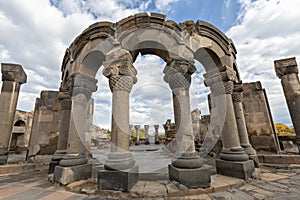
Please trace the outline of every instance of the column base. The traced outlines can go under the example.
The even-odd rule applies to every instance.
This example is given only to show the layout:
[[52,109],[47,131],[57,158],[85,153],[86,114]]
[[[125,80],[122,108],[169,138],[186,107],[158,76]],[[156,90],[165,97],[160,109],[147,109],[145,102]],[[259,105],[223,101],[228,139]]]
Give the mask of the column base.
[[150,141],[148,140],[146,140],[145,143],[145,145],[150,145]]
[[92,163],[88,163],[86,164],[81,164],[83,165],[65,167],[61,166],[56,166],[54,172],[54,180],[57,182],[63,184],[61,185],[66,185],[73,182],[89,178],[91,178],[92,170]]
[[65,155],[66,157],[66,151],[59,151],[57,150],[53,156],[52,155],[51,162],[49,164],[48,174],[53,174],[56,166],[58,166],[60,162],[63,158]]
[[254,171],[254,162],[251,160],[240,162],[235,162],[222,160],[218,159],[217,161],[216,159],[216,165],[217,173],[223,175],[238,178],[246,180],[252,177],[252,175]]
[[135,141],[135,145],[139,145],[141,143],[139,141]]
[[252,155],[256,155],[256,151],[252,146],[251,144],[247,145],[241,145],[244,150],[249,156]]
[[0,165],[4,165],[7,164],[8,154],[9,153],[7,149],[8,148],[0,148]]
[[249,156],[248,155],[244,150],[243,148],[232,148],[229,150],[222,150],[220,154],[219,153],[219,157],[223,160],[237,162],[241,162],[249,160]]
[[179,183],[184,185],[189,188],[205,188],[210,187],[211,180],[211,176],[210,167],[206,165],[204,165],[200,168],[188,169],[179,168],[175,167],[171,164],[169,166],[168,164],[169,174],[169,178],[170,180],[174,180]]
[[156,143],[157,145],[161,143],[159,141],[155,141],[155,145]]
[[101,190],[114,190],[128,192],[137,182],[139,178],[139,169],[137,165],[135,165],[135,166],[129,169],[120,171],[116,170],[107,170],[105,169],[98,172],[98,189]]

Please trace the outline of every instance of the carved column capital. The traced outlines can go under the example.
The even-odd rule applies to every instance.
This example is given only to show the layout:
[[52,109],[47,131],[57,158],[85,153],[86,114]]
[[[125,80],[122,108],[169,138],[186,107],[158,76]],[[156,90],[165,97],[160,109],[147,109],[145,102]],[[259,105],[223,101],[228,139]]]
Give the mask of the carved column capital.
[[233,82],[231,81],[227,81],[225,82],[217,82],[211,85],[210,88],[213,95],[216,96],[226,94],[232,94],[233,92]]
[[70,95],[68,93],[64,92],[59,92],[58,97],[59,100],[61,105],[62,110],[71,110],[72,105],[72,101]]
[[297,63],[295,57],[291,58],[283,59],[279,60],[275,60],[274,63],[276,74],[280,79],[285,75],[294,74],[298,74],[298,70]]
[[244,101],[243,100],[243,86],[241,82],[239,83],[234,85],[233,93],[232,95],[233,103],[240,102]]
[[178,88],[182,88],[189,89],[191,82],[191,76],[196,70],[195,65],[194,67],[194,62],[195,61],[186,59],[180,58],[172,58],[167,62],[167,66],[165,67],[164,72],[165,74],[164,79],[170,86],[172,90]]
[[75,73],[71,75],[67,82],[67,86],[69,91],[69,94],[71,97],[76,96],[80,94],[84,94],[88,100],[89,99],[90,99],[93,91],[94,93],[97,89],[97,80],[86,75],[79,73]]
[[2,81],[9,81],[16,82],[20,84],[26,83],[27,81],[27,76],[22,67],[22,66],[17,64],[1,63],[1,69],[2,77]]
[[130,92],[134,83],[138,82],[136,76],[137,72],[133,65],[131,61],[126,59],[118,59],[120,60],[111,61],[107,61],[102,64],[106,67],[103,69],[103,73],[108,79],[109,77],[109,85],[112,92],[117,91],[126,91]]

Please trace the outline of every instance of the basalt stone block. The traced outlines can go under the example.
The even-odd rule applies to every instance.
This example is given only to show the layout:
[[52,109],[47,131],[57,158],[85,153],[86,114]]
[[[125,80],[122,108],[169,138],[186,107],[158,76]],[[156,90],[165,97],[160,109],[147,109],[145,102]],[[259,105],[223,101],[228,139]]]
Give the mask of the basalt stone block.
[[211,179],[211,175],[210,168],[208,165],[204,165],[200,168],[190,169],[186,169],[174,167],[171,163],[168,167],[169,169],[169,178],[170,180],[174,180],[179,183],[184,185],[189,188],[205,188],[210,187]]
[[49,165],[48,174],[53,174],[55,170],[55,167],[59,165],[60,160],[54,160],[52,159]]
[[75,166],[65,167],[60,166],[56,166],[54,172],[54,180],[57,182],[61,183],[62,185],[66,185],[73,182],[89,178],[91,178],[92,170],[92,163],[88,163],[86,164],[79,165]]
[[101,190],[114,190],[128,192],[137,182],[139,178],[139,169],[137,165],[133,166],[135,167],[129,169],[120,171],[116,170],[107,170],[105,169],[98,172],[98,189]]
[[246,180],[252,177],[252,175],[255,169],[253,160],[250,160],[242,162],[235,162],[222,160],[218,159],[220,160],[216,160],[216,165],[217,173],[223,175],[238,178]]

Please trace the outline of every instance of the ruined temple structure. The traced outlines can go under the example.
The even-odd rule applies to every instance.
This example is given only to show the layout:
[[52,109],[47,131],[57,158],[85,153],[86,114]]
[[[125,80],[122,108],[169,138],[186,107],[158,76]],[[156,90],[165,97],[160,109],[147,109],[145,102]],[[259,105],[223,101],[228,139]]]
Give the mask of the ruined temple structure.
[[16,153],[21,153],[26,152],[27,149],[29,145],[29,142],[33,120],[33,114],[30,112],[23,111],[19,110],[16,110],[14,120],[10,144],[9,149],[10,151],[14,151]]
[[292,121],[296,135],[296,143],[300,153],[300,84],[298,74],[299,73],[297,65],[296,60],[295,58],[285,58],[287,59],[283,59],[274,61],[275,68],[276,74],[281,80],[281,82],[286,100]]
[[0,97],[0,164],[6,164],[7,162],[8,155],[11,136],[13,129],[16,109],[20,88],[22,84],[26,83],[27,79],[27,76],[23,69],[21,65],[13,64],[3,63],[1,64],[2,80],[3,82]]
[[88,27],[77,37],[66,51],[62,65],[62,80],[60,90],[63,102],[61,121],[68,126],[60,126],[58,144],[59,150],[56,154],[61,160],[54,156],[53,161],[57,164],[54,168],[54,180],[64,185],[77,180],[91,177],[91,164],[88,154],[88,148],[85,143],[88,126],[87,122],[88,104],[93,92],[97,90],[95,75],[100,69],[104,76],[108,78],[110,89],[112,93],[112,146],[104,164],[104,168],[98,172],[98,189],[103,190],[107,189],[129,191],[138,179],[138,166],[129,151],[129,100],[132,87],[137,81],[134,63],[139,53],[156,55],[163,59],[166,63],[164,80],[168,83],[172,92],[176,137],[176,149],[171,163],[168,167],[169,171],[169,178],[185,185],[190,188],[209,187],[211,182],[209,169],[195,150],[194,139],[190,106],[189,90],[191,82],[191,76],[196,70],[194,60],[199,61],[205,68],[205,85],[211,89],[211,95],[215,103],[214,115],[219,117],[211,117],[211,123],[218,125],[219,133],[222,137],[223,148],[216,163],[217,172],[224,175],[247,179],[251,177],[254,170],[254,164],[240,143],[240,134],[246,129],[244,121],[240,117],[243,112],[240,108],[240,104],[234,104],[233,95],[237,84],[241,82],[236,61],[236,50],[232,41],[223,34],[220,30],[208,23],[200,20],[196,22],[190,21],[179,23],[166,19],[165,15],[154,13],[149,14],[141,13],[130,16],[115,23],[105,22],[98,22]]
[[265,152],[278,153],[280,149],[279,150],[279,145],[277,135],[275,131],[273,120],[266,93],[260,82],[243,83],[243,107],[247,130],[249,137],[250,142],[256,151],[261,153]]

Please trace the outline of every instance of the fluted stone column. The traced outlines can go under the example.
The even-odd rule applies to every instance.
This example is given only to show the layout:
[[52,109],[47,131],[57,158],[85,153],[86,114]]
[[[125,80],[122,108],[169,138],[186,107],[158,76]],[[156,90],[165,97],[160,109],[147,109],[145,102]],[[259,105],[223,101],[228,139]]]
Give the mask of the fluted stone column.
[[236,76],[235,71],[227,67],[222,67],[215,71],[209,72],[204,75],[205,79],[205,84],[210,87],[212,94],[216,104],[216,111],[218,116],[219,124],[221,131],[223,148],[219,156],[220,156],[221,160],[217,160],[216,163],[217,172],[224,175],[233,176],[239,178],[247,179],[251,177],[254,170],[254,164],[252,160],[249,160],[249,157],[241,146],[240,143],[238,129],[236,119],[235,112],[232,99],[232,96],[235,78]]
[[160,144],[159,135],[158,133],[159,125],[154,125],[155,133],[155,144]]
[[0,164],[7,164],[8,153],[10,142],[11,135],[13,127],[13,123],[17,104],[18,100],[19,92],[21,84],[26,83],[27,77],[21,65],[13,64],[3,63],[1,64],[2,80],[3,82],[0,97]]
[[149,145],[150,144],[149,137],[149,125],[144,125],[145,133],[145,145]]
[[[164,70],[165,75],[164,79],[169,85],[172,90],[176,135],[176,152],[170,166],[169,164],[169,175],[171,180],[174,180],[191,188],[196,187],[208,187],[210,184],[210,174],[208,169],[203,167],[203,162],[195,150],[194,141],[194,136],[192,128],[192,123],[190,105],[189,90],[191,82],[191,76],[195,71],[194,61],[185,59],[178,58],[169,60]],[[193,178],[198,177],[197,179]]]
[[244,113],[242,101],[243,101],[243,88],[241,84],[237,84],[234,86],[234,90],[232,96],[236,120],[238,130],[239,138],[241,146],[248,155],[250,159],[254,161],[256,167],[260,166],[259,165],[258,157],[257,157],[255,149],[252,146],[249,141],[248,133],[247,131]]
[[[104,166],[106,168],[98,173],[98,190],[116,190],[129,191],[138,180],[138,167],[132,157],[132,155],[129,151],[129,144],[128,142],[130,138],[129,127],[129,94],[133,86],[136,82],[136,71],[132,64],[132,58],[127,54],[130,57],[117,60],[108,60],[103,65],[105,66],[103,73],[109,80],[109,84],[112,94],[112,144],[111,149]],[[115,53],[113,53],[111,59],[115,58]]]
[[[69,89],[69,95],[71,96],[72,106],[70,117],[68,137],[67,148],[67,154],[63,157],[59,163],[60,166],[56,166],[54,174],[56,181],[61,183],[65,185],[65,184],[82,179],[89,178],[91,175],[91,163],[88,163],[88,157],[89,151],[85,144],[85,135],[87,131],[88,123],[88,111],[89,101],[93,92],[97,90],[97,85],[96,87],[97,80],[89,77],[83,74],[75,73],[70,78],[68,81]],[[71,170],[74,173],[69,174]]]
[[59,92],[58,98],[60,102],[61,106],[61,119],[60,128],[57,146],[57,149],[51,160],[48,173],[50,174],[54,173],[55,166],[57,166],[61,160],[67,153],[68,138],[70,121],[71,113],[72,101],[70,95],[66,92]]
[[140,125],[136,125],[134,126],[136,133],[136,138],[135,145],[139,145],[140,144],[139,137],[139,133]]
[[283,59],[274,61],[275,68],[276,74],[281,80],[281,82],[288,107],[289,111],[296,134],[296,143],[300,153],[300,84],[298,74],[299,73],[297,65],[296,60],[295,58],[286,58],[288,59]]

